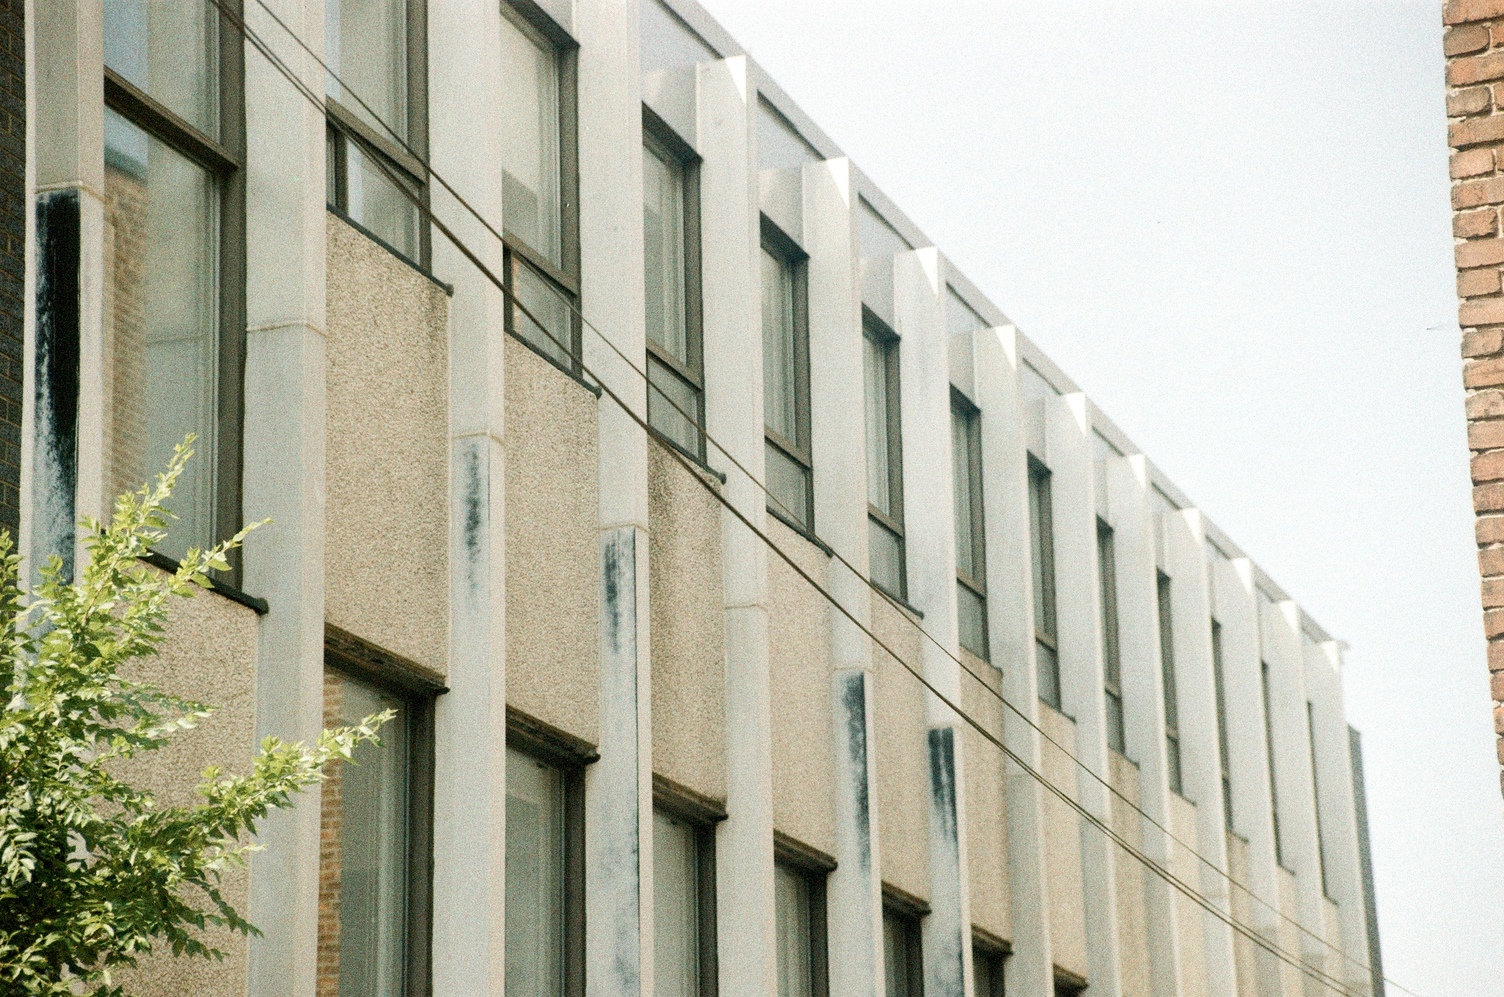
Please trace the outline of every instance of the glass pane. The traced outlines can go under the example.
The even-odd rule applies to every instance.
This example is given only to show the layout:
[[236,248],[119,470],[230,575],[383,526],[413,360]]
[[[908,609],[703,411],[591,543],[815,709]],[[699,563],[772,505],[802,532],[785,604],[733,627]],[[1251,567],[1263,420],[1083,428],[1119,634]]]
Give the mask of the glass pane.
[[1108,747],[1120,753],[1125,753],[1125,738],[1122,696],[1110,691],[1105,693],[1105,704],[1107,739]]
[[168,555],[181,558],[189,547],[207,547],[215,540],[216,416],[218,369],[219,189],[215,177],[108,109],[105,113],[105,201],[109,282],[106,305],[111,344],[112,413],[110,470],[112,494],[138,487],[165,468],[175,448],[189,432],[197,434],[196,455],[188,465],[169,503],[177,518],[160,548]]
[[767,427],[797,446],[801,445],[798,418],[798,359],[793,304],[793,278],[789,265],[764,249],[761,254],[762,324],[763,339],[765,420]]
[[911,965],[911,941],[912,927],[907,921],[884,911],[883,924],[886,989],[886,997],[918,997],[911,992],[911,982],[918,967]]
[[339,673],[325,672],[325,725],[353,724],[382,709],[397,709],[397,716],[381,730],[381,745],[362,744],[353,752],[352,764],[334,763],[322,788],[318,967],[319,993],[346,997],[397,997],[404,992],[407,915],[407,844],[409,763],[406,709],[400,701]]
[[1115,542],[1113,531],[1099,520],[1098,527],[1099,594],[1103,647],[1104,669],[1104,680],[1111,685],[1119,684],[1121,676],[1116,589]]
[[559,66],[554,49],[504,16],[501,20],[501,36],[503,142],[503,215],[505,228],[556,265],[563,267],[561,224]]
[[873,582],[891,594],[901,599],[906,597],[903,540],[882,524],[869,517],[869,562],[871,578]]
[[1035,624],[1037,631],[1051,637],[1055,637],[1055,600],[1050,479],[1047,471],[1031,469],[1029,480],[1029,503],[1031,538],[1031,566],[1033,575]]
[[971,579],[983,582],[975,549],[975,538],[972,511],[972,476],[970,420],[968,414],[953,406],[951,412],[955,538],[957,572]]
[[[367,229],[400,253],[411,259],[416,259],[420,251],[419,239],[420,225],[419,212],[412,198],[394,183],[388,174],[358,143],[346,139],[347,159],[347,210],[350,218]],[[396,176],[396,168],[389,165],[385,167]]]
[[893,515],[890,442],[889,435],[888,357],[886,346],[865,333],[863,339],[863,367],[865,398],[865,424],[867,459],[868,500],[870,504],[887,515]]
[[559,772],[509,747],[506,758],[505,961],[505,987],[508,997],[561,997],[563,990],[563,786]]
[[1004,997],[1004,973],[1002,957],[988,952],[974,950],[975,991],[976,997]]
[[1178,737],[1168,735],[1166,739],[1167,763],[1167,771],[1169,787],[1172,791],[1178,794],[1183,792],[1180,746]]
[[703,457],[702,438],[698,423],[701,419],[699,391],[654,358],[649,357],[648,364],[649,387],[648,396],[648,419],[652,427],[688,452]]
[[1158,607],[1165,724],[1167,729],[1173,731],[1178,729],[1178,702],[1173,641],[1173,625],[1171,613],[1171,581],[1161,573],[1158,577]]
[[812,947],[809,884],[804,875],[781,864],[775,864],[775,923],[778,981],[777,997],[813,997]]
[[517,257],[513,256],[513,292],[515,300],[513,326],[518,335],[561,364],[572,369],[573,339],[571,311],[565,301],[547,280],[537,274]]
[[766,465],[766,481],[771,497],[768,508],[808,529],[812,529],[808,488],[808,470],[785,454],[775,445],[769,443],[765,445]]
[[699,958],[696,835],[693,827],[655,810],[654,817],[654,856],[655,992],[658,997],[696,997],[699,991],[698,967]]
[[989,658],[988,649],[986,609],[986,601],[965,584],[957,582],[958,633],[960,646],[985,660]]
[[[342,87],[332,76],[326,81],[327,92],[350,111],[368,122],[382,138],[406,142],[408,133],[408,13],[406,0],[325,0],[325,61],[346,85]],[[369,112],[360,106],[363,101]]]
[[179,0],[103,0],[105,65],[210,137],[219,139],[219,45],[217,12],[210,2],[195,3]]
[[649,339],[686,366],[690,365],[685,312],[683,173],[679,165],[666,159],[650,146],[644,146],[644,207],[646,328]]
[[1036,641],[1037,678],[1039,699],[1058,710],[1062,706],[1059,665],[1055,650],[1042,642]]

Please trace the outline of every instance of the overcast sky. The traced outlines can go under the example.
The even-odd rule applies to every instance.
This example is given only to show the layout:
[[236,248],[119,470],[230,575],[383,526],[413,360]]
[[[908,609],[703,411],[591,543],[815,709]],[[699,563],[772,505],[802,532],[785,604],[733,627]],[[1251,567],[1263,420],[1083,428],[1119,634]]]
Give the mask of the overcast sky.
[[1495,757],[1473,542],[1450,231],[1439,3],[1414,0],[1355,3],[1033,3],[993,0],[701,0],[872,179],[1220,525],[1330,632],[1350,642],[1345,677],[1349,716],[1364,735],[1384,962],[1388,976],[1424,995],[1504,995],[1504,809]]

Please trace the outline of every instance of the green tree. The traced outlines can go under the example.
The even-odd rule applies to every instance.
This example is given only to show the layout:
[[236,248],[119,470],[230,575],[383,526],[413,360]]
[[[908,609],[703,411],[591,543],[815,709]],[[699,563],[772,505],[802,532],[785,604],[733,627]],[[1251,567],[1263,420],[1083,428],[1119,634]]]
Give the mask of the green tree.
[[233,776],[206,767],[193,806],[164,807],[120,775],[123,760],[162,749],[171,737],[207,717],[212,709],[121,674],[131,665],[158,653],[171,603],[208,584],[208,573],[228,569],[227,557],[253,526],[209,551],[190,550],[174,575],[147,566],[139,558],[163,538],[171,517],[165,505],[191,451],[191,436],[155,484],[119,498],[108,525],[86,519],[88,559],[75,582],[61,577],[61,562],[54,558],[28,596],[18,586],[19,559],[8,534],[0,530],[0,667],[7,677],[0,735],[0,994],[120,996],[111,973],[155,951],[190,957],[223,958],[223,953],[204,940],[205,929],[223,927],[247,936],[258,932],[224,897],[219,886],[227,867],[245,864],[256,822],[304,788],[322,780],[325,763],[350,757],[356,745],[371,740],[390,714],[375,714],[356,726],[323,732],[313,747],[266,738],[249,774]]

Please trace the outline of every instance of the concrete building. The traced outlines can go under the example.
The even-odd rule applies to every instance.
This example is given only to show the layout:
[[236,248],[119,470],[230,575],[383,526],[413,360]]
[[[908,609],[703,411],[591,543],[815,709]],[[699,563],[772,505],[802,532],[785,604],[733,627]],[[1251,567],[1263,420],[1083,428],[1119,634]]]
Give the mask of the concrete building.
[[204,759],[245,766],[263,734],[310,740],[322,726],[396,707],[384,744],[260,829],[262,850],[228,892],[262,931],[219,965],[152,960],[138,980],[146,993],[737,997],[1371,994],[1380,990],[1357,743],[1343,715],[1341,647],[1240,551],[823,133],[693,0],[204,0],[52,0],[30,6],[33,240],[20,501],[22,550],[80,558],[73,523],[156,469],[188,431],[199,448],[162,561],[266,516],[224,583],[178,608],[158,679],[223,708],[163,762],[162,793],[178,799]]

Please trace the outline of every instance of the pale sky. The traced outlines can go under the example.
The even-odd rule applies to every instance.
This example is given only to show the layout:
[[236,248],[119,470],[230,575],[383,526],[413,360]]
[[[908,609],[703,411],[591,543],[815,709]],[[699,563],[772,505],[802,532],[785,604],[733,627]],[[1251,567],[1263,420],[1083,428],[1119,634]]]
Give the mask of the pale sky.
[[1451,247],[1439,1],[1022,3],[1013,0],[701,0],[850,157],[1217,523],[1329,631],[1351,644],[1344,676],[1349,715],[1364,737],[1385,974],[1426,997],[1504,997],[1504,807],[1495,755],[1473,540]]

